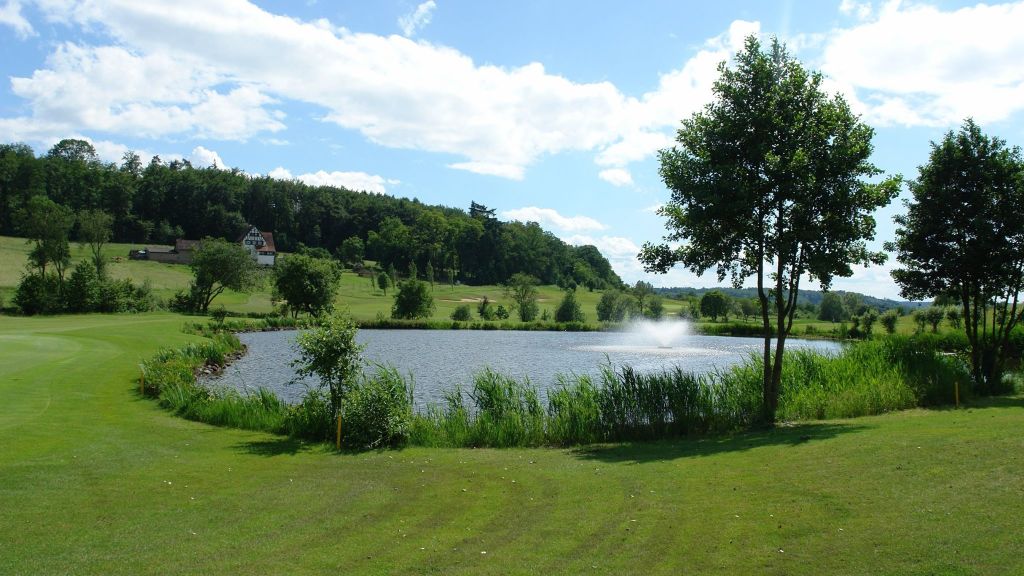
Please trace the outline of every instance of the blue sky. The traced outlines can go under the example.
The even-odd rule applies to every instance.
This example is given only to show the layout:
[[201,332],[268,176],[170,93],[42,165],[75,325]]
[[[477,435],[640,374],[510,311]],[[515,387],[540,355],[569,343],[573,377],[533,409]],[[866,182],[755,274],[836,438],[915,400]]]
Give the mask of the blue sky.
[[[823,71],[829,91],[840,92],[876,131],[874,162],[886,172],[912,177],[927,158],[930,143],[971,115],[990,133],[1015,144],[1024,143],[1024,2],[983,5],[959,2],[765,1],[676,2],[528,1],[228,1],[0,0],[0,65],[6,81],[0,86],[0,142],[25,141],[42,154],[61,137],[89,139],[105,159],[116,162],[125,151],[237,168],[250,173],[339,185],[465,208],[473,200],[496,209],[503,219],[535,220],[569,242],[596,244],[629,283],[642,278],[660,286],[712,286],[717,281],[677,269],[666,275],[645,275],[634,256],[644,241],[660,241],[665,226],[653,210],[670,196],[657,175],[656,151],[670,145],[678,123],[708,102],[717,63],[730,58],[746,34],[777,35],[807,67]],[[853,278],[836,280],[835,287],[896,298],[888,266],[858,269]],[[878,213],[877,245],[893,237],[892,215],[902,210],[899,202]]]

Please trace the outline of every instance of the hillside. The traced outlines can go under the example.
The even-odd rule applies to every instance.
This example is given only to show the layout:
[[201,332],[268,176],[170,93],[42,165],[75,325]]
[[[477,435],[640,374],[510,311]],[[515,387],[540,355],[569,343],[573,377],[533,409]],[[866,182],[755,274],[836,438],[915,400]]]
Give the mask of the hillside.
[[41,157],[24,144],[0,144],[0,235],[20,236],[19,223],[31,197],[42,195],[78,214],[86,210],[101,210],[112,216],[113,242],[141,244],[173,244],[176,238],[199,239],[209,236],[235,241],[250,224],[272,234],[278,250],[292,253],[302,246],[322,248],[335,255],[378,262],[382,269],[408,270],[413,263],[421,273],[432,268],[436,277],[473,285],[500,284],[519,271],[537,277],[544,284],[574,284],[596,289],[621,286],[621,281],[605,257],[593,246],[571,246],[533,222],[501,221],[495,217],[494,210],[475,202],[465,209],[429,205],[410,199],[251,175],[237,169],[195,168],[186,161],[163,162],[157,155],[144,164],[141,157],[128,152],[120,166],[100,162],[91,144],[80,140],[63,140]]

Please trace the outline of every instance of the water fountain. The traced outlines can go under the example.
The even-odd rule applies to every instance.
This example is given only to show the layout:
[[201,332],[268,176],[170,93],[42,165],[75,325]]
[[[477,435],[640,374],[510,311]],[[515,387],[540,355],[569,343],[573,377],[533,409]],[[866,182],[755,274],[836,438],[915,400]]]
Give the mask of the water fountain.
[[690,334],[690,326],[688,322],[681,320],[662,320],[658,321],[646,320],[638,320],[631,323],[628,333],[634,344],[640,346],[655,346],[661,349],[670,349],[682,345],[684,338]]

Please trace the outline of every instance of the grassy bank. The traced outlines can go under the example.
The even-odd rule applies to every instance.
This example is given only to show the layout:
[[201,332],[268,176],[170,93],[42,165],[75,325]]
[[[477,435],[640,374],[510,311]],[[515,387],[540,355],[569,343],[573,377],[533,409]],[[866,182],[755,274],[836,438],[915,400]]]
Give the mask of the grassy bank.
[[4,574],[250,574],[254,573],[443,574],[681,574],[1018,574],[1024,571],[1024,538],[1018,528],[1024,502],[1019,480],[1024,474],[1024,402],[1018,397],[977,403],[965,410],[915,410],[882,416],[799,425],[770,432],[671,442],[601,445],[585,449],[424,449],[333,455],[323,447],[264,434],[213,427],[181,419],[134,395],[139,362],[163,347],[197,340],[180,332],[181,317],[159,314],[129,317],[0,318],[0,557]]

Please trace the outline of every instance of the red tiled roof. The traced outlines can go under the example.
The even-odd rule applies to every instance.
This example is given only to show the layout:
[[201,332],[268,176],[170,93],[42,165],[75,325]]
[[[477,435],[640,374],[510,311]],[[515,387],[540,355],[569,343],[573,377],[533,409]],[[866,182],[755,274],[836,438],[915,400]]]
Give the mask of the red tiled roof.
[[259,247],[258,250],[261,252],[269,252],[276,253],[276,249],[272,232],[261,232],[262,238],[263,236],[265,242],[264,246]]

